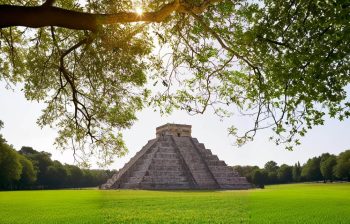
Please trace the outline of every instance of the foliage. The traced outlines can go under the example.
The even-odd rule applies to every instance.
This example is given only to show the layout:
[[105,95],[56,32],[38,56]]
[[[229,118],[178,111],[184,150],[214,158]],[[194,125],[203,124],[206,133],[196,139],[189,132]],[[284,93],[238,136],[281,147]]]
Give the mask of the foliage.
[[[258,129],[272,128],[275,133],[271,138],[278,144],[285,143],[288,149],[299,142],[297,136],[304,136],[307,131],[315,125],[322,125],[326,114],[341,120],[349,115],[345,89],[349,81],[349,34],[349,6],[344,2],[318,1],[300,1],[267,0],[263,1],[222,1],[199,16],[179,16],[183,21],[174,24],[168,23],[169,28],[164,31],[166,40],[174,39],[177,43],[168,45],[173,48],[175,64],[182,67],[177,70],[171,66],[167,82],[172,83],[172,77],[177,77],[180,81],[166,97],[162,94],[158,99],[162,105],[169,106],[168,111],[175,105],[193,114],[202,113],[209,107],[217,114],[225,116],[236,113],[247,115],[254,118],[253,128],[242,134],[235,126],[229,129],[230,133],[237,136],[238,145],[253,139]],[[193,76],[183,72],[183,67],[187,68]]]
[[53,164],[47,167],[46,174],[45,184],[49,186],[50,187],[62,187],[66,181],[67,174],[66,170],[63,166],[59,161],[53,161]]
[[337,163],[336,158],[336,156],[327,154],[329,155],[323,156],[325,155],[321,156],[320,169],[322,175],[324,179],[324,181],[331,180],[329,181],[333,181],[334,177],[334,168]]
[[297,163],[293,166],[292,174],[293,176],[293,181],[295,182],[299,182],[301,178],[301,167],[299,162]]
[[46,174],[47,169],[51,164],[52,166],[51,154],[43,151],[39,152],[30,147],[25,147],[24,145],[19,152],[21,154],[30,160],[31,160],[34,166],[37,171],[37,181],[39,185],[46,185],[45,181],[47,177]]
[[274,161],[270,161],[268,162],[264,165],[264,169],[268,172],[276,172],[279,168],[276,162]]
[[29,186],[35,182],[37,178],[37,171],[34,167],[31,161],[24,156],[20,155],[19,154],[19,159],[22,166],[22,171],[21,176],[19,180],[19,185],[28,186]]
[[63,165],[58,161],[52,161],[50,153],[44,152],[39,152],[30,147],[22,147],[19,152],[15,151],[12,147],[6,143],[5,139],[1,138],[0,145],[0,189],[47,189],[66,188],[95,187],[104,183],[113,175],[113,171],[105,170],[97,170],[81,169],[77,166],[65,164]]
[[[25,28],[5,24],[5,19],[0,20],[0,24],[4,24],[0,30],[0,78],[9,84],[24,83],[24,92],[27,99],[44,102],[46,106],[38,121],[41,126],[49,125],[59,127],[59,135],[56,140],[57,148],[74,150],[77,159],[84,163],[93,155],[106,164],[110,163],[113,155],[123,156],[127,150],[122,139],[121,131],[131,126],[136,119],[135,113],[146,105],[159,106],[161,113],[168,113],[175,109],[183,109],[192,114],[202,113],[209,110],[221,117],[243,114],[253,117],[252,130],[243,131],[233,124],[229,129],[229,133],[237,137],[236,143],[240,145],[254,138],[258,129],[270,128],[275,132],[271,138],[278,144],[285,143],[288,150],[299,143],[299,138],[315,125],[322,125],[326,115],[342,120],[349,116],[349,104],[346,98],[346,87],[349,83],[350,48],[349,25],[349,4],[344,1],[325,1],[319,0],[303,1],[263,0],[257,1],[239,0],[221,0],[149,1],[140,7],[149,12],[140,16],[131,12],[136,6],[127,1],[88,1],[83,4],[77,0],[48,1],[36,10],[55,10],[52,5],[69,10],[71,18],[62,18],[60,23],[39,25],[56,17],[52,12],[47,19],[38,19],[36,24],[28,25],[21,15],[15,17],[21,24],[37,28]],[[0,7],[3,11],[3,18],[12,18],[13,13],[4,14],[9,5],[41,6],[42,0],[22,1],[0,0]],[[93,23],[88,24],[90,20],[79,20],[76,16],[83,10]],[[154,91],[149,99],[151,90],[146,88],[147,80],[152,80],[153,85],[147,85]],[[86,24],[88,28],[61,25]],[[34,8],[22,8],[25,12]]]
[[337,164],[334,168],[335,174],[338,178],[344,179],[348,179],[346,180],[350,181],[350,150],[346,150],[346,151],[341,153],[337,158]]
[[79,167],[72,165],[70,165],[66,164],[65,166],[67,174],[66,181],[66,183],[68,186],[75,187],[81,186],[81,182],[83,177],[83,172]]
[[301,174],[301,177],[305,180],[315,181],[322,180],[322,175],[320,169],[320,160],[322,160],[318,157],[314,157],[310,159],[309,159],[305,165],[303,166]]
[[1,139],[0,144],[0,188],[7,187],[12,188],[12,183],[17,180],[21,179],[22,167],[19,156],[10,144],[9,146],[4,139],[0,136]]
[[279,183],[278,173],[276,172],[268,172],[267,175],[267,180],[265,181],[267,185],[268,184],[274,184]]
[[252,183],[256,186],[260,188],[264,188],[265,184],[266,184],[267,174],[267,173],[258,169],[256,170],[254,170],[252,176]]
[[350,180],[349,176],[350,168],[350,149],[339,154],[338,156],[327,153],[321,155],[310,159],[304,164],[302,166],[298,161],[293,167],[283,163],[280,167],[275,161],[269,161],[264,165],[264,169],[257,166],[234,166],[233,169],[238,172],[240,176],[246,177],[249,182],[254,184],[258,187],[265,184],[269,185],[272,184],[281,184],[295,182],[302,182],[324,181],[324,182],[331,181],[335,181]]
[[233,169],[237,172],[238,172],[240,176],[246,177],[249,182],[252,183],[252,177],[253,171],[257,170],[258,169],[260,168],[257,166],[234,166]]
[[282,164],[278,170],[278,175],[277,173],[278,178],[281,183],[288,183],[292,182],[293,178],[292,173],[292,167],[285,164]]

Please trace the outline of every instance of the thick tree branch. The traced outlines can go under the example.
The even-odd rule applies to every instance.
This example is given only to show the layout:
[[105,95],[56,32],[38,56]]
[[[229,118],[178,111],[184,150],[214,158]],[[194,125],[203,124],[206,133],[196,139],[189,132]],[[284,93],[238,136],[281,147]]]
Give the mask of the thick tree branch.
[[[138,22],[142,21],[147,22],[161,22],[173,12],[176,11],[179,5],[179,0],[173,2],[166,5],[156,12],[147,12],[142,15],[132,12],[121,12],[113,14],[94,14],[81,12],[54,7],[47,7],[45,2],[43,6],[35,7],[7,5],[0,5],[0,28],[15,26],[22,26],[36,28],[48,26],[55,26],[78,30],[96,30],[99,25],[115,24],[120,23]],[[48,1],[49,4],[52,1]]]
[[44,7],[48,7],[53,6],[56,1],[57,0],[46,0],[42,6]]
[[75,11],[51,6],[56,0],[48,0],[41,6],[35,7],[8,5],[0,5],[0,28],[15,26],[22,26],[36,28],[50,26],[64,27],[65,28],[79,30],[96,30],[101,25],[136,22],[161,22],[163,21],[174,12],[180,12],[184,13],[189,12],[198,14],[204,11],[209,5],[220,0],[206,0],[201,5],[195,6],[189,6],[188,4],[180,2],[180,0],[176,0],[165,5],[157,11],[153,12],[147,12],[141,15],[134,12],[120,12],[112,14],[95,14]]

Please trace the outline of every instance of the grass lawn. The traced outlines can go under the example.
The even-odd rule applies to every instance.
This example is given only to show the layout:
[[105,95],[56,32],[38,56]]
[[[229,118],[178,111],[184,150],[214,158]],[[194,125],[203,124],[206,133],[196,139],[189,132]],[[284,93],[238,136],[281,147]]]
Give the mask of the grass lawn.
[[0,223],[9,224],[20,223],[33,224],[43,223],[47,224],[56,223],[167,223],[305,223],[350,223],[350,184],[292,184],[269,186],[263,190],[233,191],[147,191],[125,190],[115,191],[81,190],[33,191],[0,192]]

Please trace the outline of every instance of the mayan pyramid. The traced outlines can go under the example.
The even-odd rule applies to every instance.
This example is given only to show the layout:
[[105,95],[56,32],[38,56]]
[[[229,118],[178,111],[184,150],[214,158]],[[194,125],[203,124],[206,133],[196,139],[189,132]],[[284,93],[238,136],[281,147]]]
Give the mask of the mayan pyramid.
[[191,137],[191,125],[167,124],[156,128],[156,138],[150,141],[121,169],[110,179],[104,184],[99,187],[102,189],[248,189],[250,186],[245,177],[241,177],[230,167],[223,161],[219,160],[217,156],[212,154],[210,150],[205,148],[203,144],[199,143],[197,139]]

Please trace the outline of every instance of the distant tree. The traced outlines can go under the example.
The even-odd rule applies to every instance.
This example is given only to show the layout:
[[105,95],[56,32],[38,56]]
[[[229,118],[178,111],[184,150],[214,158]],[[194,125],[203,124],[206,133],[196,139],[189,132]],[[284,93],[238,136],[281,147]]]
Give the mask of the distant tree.
[[107,170],[103,170],[95,169],[97,170],[92,169],[92,170],[85,169],[81,170],[83,171],[82,186],[85,187],[95,187],[100,185],[106,182],[115,172]]
[[267,172],[267,179],[266,184],[274,184],[278,183],[279,180],[278,179],[277,171],[275,172]]
[[22,171],[22,167],[19,156],[12,146],[8,145],[5,140],[2,136],[0,136],[1,140],[0,141],[0,188],[8,188],[8,187],[12,188],[12,183],[20,179]]
[[285,164],[284,164],[280,166],[277,172],[278,180],[282,183],[287,183],[292,182],[293,179],[292,174],[292,167]]
[[264,169],[268,172],[276,172],[278,169],[279,168],[276,162],[272,161],[270,161],[266,163],[264,167]]
[[319,156],[320,162],[323,160],[329,159],[328,158],[332,155],[329,153],[324,153]]
[[87,187],[94,186],[93,184],[94,182],[94,178],[91,170],[85,169],[81,170],[83,171],[83,175],[82,184],[83,187]]
[[67,175],[66,180],[66,185],[70,187],[79,187],[81,184],[83,176],[83,172],[82,171],[79,167],[72,165],[66,164],[64,166],[66,170]]
[[321,157],[320,166],[320,170],[324,180],[324,182],[328,182],[326,181],[329,180],[332,182],[334,178],[334,168],[337,162],[336,161],[336,157],[335,155],[331,155],[327,154],[329,155]]
[[275,161],[269,161],[264,165],[264,169],[267,174],[267,177],[266,184],[272,184],[277,183],[278,180],[277,175],[277,171],[279,167]]
[[35,183],[35,182],[37,178],[37,171],[34,167],[31,161],[24,156],[23,155],[19,155],[21,166],[22,164],[22,171],[18,184],[21,187],[27,187]]
[[53,164],[53,162],[51,159],[51,154],[43,151],[41,152],[35,150],[31,147],[29,147],[23,146],[19,152],[19,153],[23,155],[30,160],[31,160],[34,166],[37,171],[37,181],[38,185],[45,185],[47,182],[47,168]]
[[252,177],[253,173],[253,171],[257,170],[258,169],[260,168],[257,166],[234,166],[233,169],[237,172],[238,172],[240,176],[246,177],[248,182],[253,183]]
[[30,156],[40,153],[39,152],[35,150],[31,147],[26,146],[22,146],[22,147],[19,152],[21,154],[25,156],[31,157]]
[[301,169],[302,169],[299,162],[297,163],[293,166],[292,174],[294,183],[295,182],[299,182],[301,178]]
[[256,170],[254,170],[252,174],[252,181],[254,185],[260,188],[264,188],[264,187],[266,183],[267,177],[267,173],[262,170],[258,169]]
[[59,161],[55,160],[52,165],[48,166],[46,172],[46,178],[45,180],[47,185],[51,188],[60,188],[64,187],[65,183],[66,183],[67,173],[66,169],[64,167]]
[[323,180],[322,175],[320,169],[320,157],[314,157],[310,159],[309,159],[305,165],[303,166],[301,174],[302,179],[306,181],[316,181]]
[[341,179],[348,179],[346,180],[350,181],[350,150],[347,150],[347,151],[340,153],[337,159],[337,163],[335,167],[334,168],[334,172],[337,177]]

